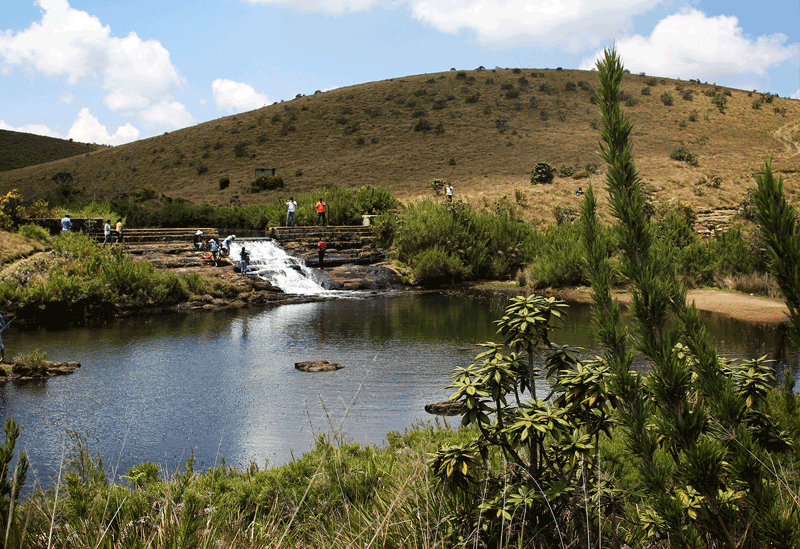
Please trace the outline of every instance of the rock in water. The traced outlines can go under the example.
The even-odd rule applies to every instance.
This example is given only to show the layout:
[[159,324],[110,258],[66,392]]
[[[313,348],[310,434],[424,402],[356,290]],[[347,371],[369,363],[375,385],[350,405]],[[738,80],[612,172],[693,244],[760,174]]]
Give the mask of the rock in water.
[[424,410],[429,413],[435,415],[450,416],[459,415],[464,403],[461,401],[452,402],[448,401],[439,402],[425,405]]
[[337,363],[330,363],[326,360],[315,360],[313,361],[295,362],[295,368],[301,371],[308,372],[325,372],[338,370],[343,368],[343,366]]

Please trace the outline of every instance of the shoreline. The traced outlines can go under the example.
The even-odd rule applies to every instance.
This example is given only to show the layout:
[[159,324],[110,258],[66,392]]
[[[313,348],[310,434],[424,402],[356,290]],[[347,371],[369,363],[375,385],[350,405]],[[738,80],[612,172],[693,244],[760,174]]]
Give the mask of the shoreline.
[[[728,290],[707,288],[687,290],[687,303],[693,303],[698,310],[723,315],[740,321],[776,324],[785,323],[788,319],[789,310],[782,299],[751,295]],[[576,287],[574,288],[549,289],[541,293],[568,301],[592,303],[590,287]],[[525,293],[522,289],[509,283],[482,283],[474,286],[474,290],[510,295],[519,295]],[[632,300],[630,294],[623,290],[614,290],[611,295],[624,306],[628,306]]]

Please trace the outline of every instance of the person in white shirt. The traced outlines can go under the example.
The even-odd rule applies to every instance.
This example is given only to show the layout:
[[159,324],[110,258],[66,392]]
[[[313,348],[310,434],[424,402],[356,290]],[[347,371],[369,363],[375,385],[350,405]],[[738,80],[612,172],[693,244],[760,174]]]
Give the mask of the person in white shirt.
[[296,221],[294,220],[297,203],[293,199],[291,196],[288,201],[284,204],[287,206],[286,226],[294,226]]

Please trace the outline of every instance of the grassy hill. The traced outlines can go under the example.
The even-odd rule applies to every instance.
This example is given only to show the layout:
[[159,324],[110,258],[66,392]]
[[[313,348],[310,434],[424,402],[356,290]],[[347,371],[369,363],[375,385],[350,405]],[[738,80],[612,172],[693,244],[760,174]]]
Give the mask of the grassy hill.
[[[602,169],[588,179],[556,178],[553,185],[531,185],[529,174],[538,161],[557,167],[570,165],[577,174],[599,159],[598,109],[591,99],[597,83],[595,72],[574,70],[498,69],[448,72],[404,77],[322,92],[136,142],[34,166],[0,173],[0,193],[17,187],[27,199],[50,196],[57,188],[51,177],[58,172],[70,172],[79,198],[102,200],[152,187],[160,194],[210,205],[246,204],[312,191],[325,187],[383,185],[405,200],[431,195],[431,178],[441,178],[453,183],[456,197],[490,206],[504,195],[515,201],[515,189],[521,189],[528,219],[551,220],[550,208],[556,200],[567,206],[578,204],[573,191],[580,185],[602,183]],[[628,96],[625,109],[634,119],[634,153],[639,171],[657,201],[680,200],[691,202],[701,208],[736,207],[753,183],[753,175],[771,155],[776,171],[783,174],[788,189],[798,188],[800,176],[800,102],[702,83],[628,74],[622,85]],[[250,193],[255,168],[275,168],[286,184],[283,190]],[[697,156],[697,165],[669,158],[680,147]],[[229,176],[231,186],[221,191],[219,180]],[[716,177],[720,187],[706,184]]]
[[25,133],[4,130],[0,130],[0,172],[6,171],[49,162],[95,151],[102,147],[97,145],[82,143]]

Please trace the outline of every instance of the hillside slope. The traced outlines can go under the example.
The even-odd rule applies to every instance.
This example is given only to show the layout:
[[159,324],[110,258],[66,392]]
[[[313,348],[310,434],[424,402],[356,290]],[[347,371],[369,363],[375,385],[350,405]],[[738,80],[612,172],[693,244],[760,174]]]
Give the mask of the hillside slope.
[[98,150],[100,146],[26,133],[4,130],[0,130],[0,171],[6,171],[48,162],[91,152]]
[[[589,163],[599,163],[598,107],[591,102],[597,75],[587,70],[496,69],[417,75],[332,90],[205,123],[163,135],[46,164],[0,173],[0,193],[17,187],[29,200],[55,193],[54,173],[69,172],[84,198],[107,199],[151,186],[160,194],[213,205],[246,204],[335,186],[385,185],[403,199],[431,196],[430,179],[443,177],[454,185],[457,196],[490,205],[505,194],[513,201],[516,187],[524,191],[530,219],[545,219],[554,201],[575,205],[574,188],[602,182],[602,171],[586,180],[556,178],[555,184],[531,186],[529,173],[537,162],[574,167],[577,174]],[[638,168],[657,200],[685,200],[704,208],[735,207],[753,184],[753,175],[771,155],[788,188],[796,188],[800,180],[800,102],[702,83],[628,74],[622,86],[629,96],[625,109],[635,121],[634,152]],[[249,190],[255,168],[276,168],[287,186],[282,190],[252,194]],[[670,154],[681,146],[698,156],[697,166],[670,158]],[[716,176],[722,179],[718,189],[704,184]],[[229,176],[230,187],[220,191],[219,180]]]

